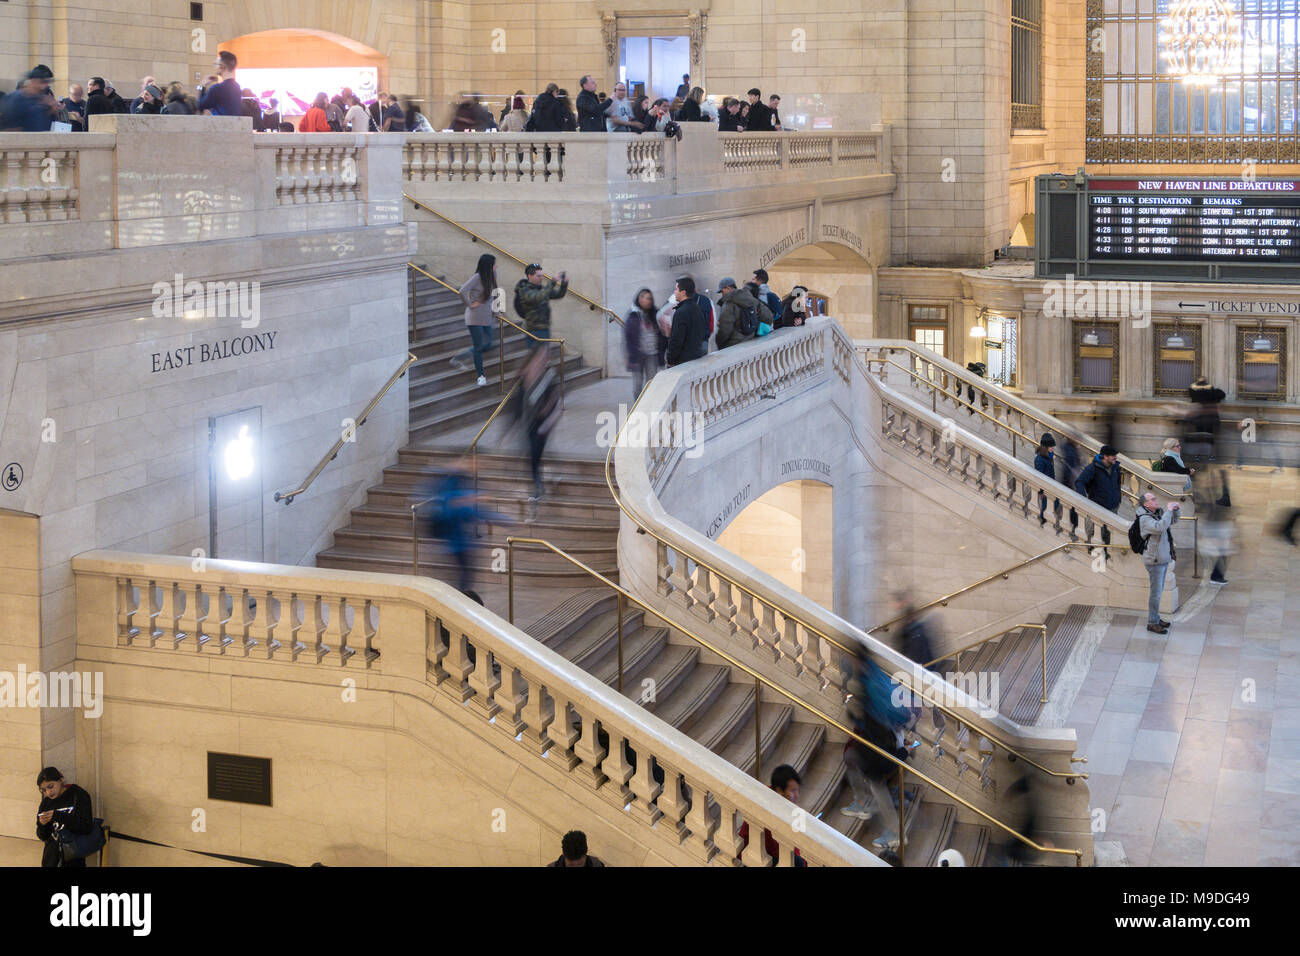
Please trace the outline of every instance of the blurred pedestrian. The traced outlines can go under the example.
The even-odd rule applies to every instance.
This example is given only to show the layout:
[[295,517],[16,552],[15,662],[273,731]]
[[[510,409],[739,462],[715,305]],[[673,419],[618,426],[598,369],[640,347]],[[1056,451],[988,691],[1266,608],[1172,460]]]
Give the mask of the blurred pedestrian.
[[528,520],[535,520],[544,491],[542,462],[547,442],[563,412],[563,396],[556,371],[550,367],[551,348],[549,342],[534,345],[523,367],[521,384],[520,415],[524,425],[534,492],[528,499]]
[[633,401],[640,397],[641,392],[661,367],[668,339],[661,333],[657,320],[657,309],[652,291],[648,288],[642,288],[637,293],[634,305],[626,315],[624,328],[625,350],[628,368],[633,378]]
[[427,500],[427,519],[426,530],[430,537],[442,541],[448,554],[458,566],[457,589],[463,592],[468,591],[471,586],[477,522],[507,523],[511,520],[507,516],[483,509],[474,488],[474,471],[477,465],[473,458],[466,457],[457,460],[441,475],[432,482]]
[[844,746],[846,772],[855,800],[842,810],[847,815],[866,820],[879,813],[883,832],[872,842],[876,849],[895,849],[901,844],[896,822],[897,804],[889,786],[899,775],[899,762],[907,760],[909,751],[903,744],[897,719],[902,715],[879,706],[879,692],[873,685],[878,683],[880,670],[862,646],[855,654],[851,676],[846,688],[848,693],[846,704],[849,721],[855,735],[867,743],[851,738]]

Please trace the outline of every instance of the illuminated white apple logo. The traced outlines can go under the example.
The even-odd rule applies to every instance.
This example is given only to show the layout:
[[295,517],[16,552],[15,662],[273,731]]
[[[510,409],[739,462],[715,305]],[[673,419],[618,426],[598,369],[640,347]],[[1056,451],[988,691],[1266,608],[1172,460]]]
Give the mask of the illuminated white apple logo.
[[235,481],[241,480],[251,474],[254,468],[253,443],[248,434],[248,425],[241,425],[238,437],[232,440],[225,446],[224,459],[228,477]]

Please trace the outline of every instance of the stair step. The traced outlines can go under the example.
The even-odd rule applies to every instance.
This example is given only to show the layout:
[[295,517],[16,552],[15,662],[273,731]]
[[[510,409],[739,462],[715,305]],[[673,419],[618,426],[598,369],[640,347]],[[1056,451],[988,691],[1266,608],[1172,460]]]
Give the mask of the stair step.
[[909,827],[909,837],[904,856],[905,867],[931,867],[936,865],[938,856],[947,846],[956,815],[954,806],[923,800],[918,811],[915,824]]
[[[788,704],[763,701],[760,707],[759,750],[762,755],[762,775],[765,783],[778,763],[771,759],[774,752],[792,721],[794,707]],[[715,750],[721,757],[751,776],[756,774],[754,718],[752,711],[735,731],[724,747]]]
[[716,700],[728,686],[730,674],[729,668],[721,665],[697,664],[684,681],[667,694],[659,693],[657,701],[644,703],[645,708],[678,730],[683,730]]
[[[329,547],[316,555],[316,567],[410,575],[412,556],[383,555]],[[516,576],[528,578],[550,587],[582,587],[590,585],[592,577],[581,570],[521,568],[516,570]],[[422,550],[419,567],[421,575],[455,583],[459,575],[459,565],[445,557],[434,557]],[[480,549],[470,563],[475,579],[506,578],[491,567],[491,554]],[[598,564],[592,568],[615,582],[619,579],[616,564],[605,566]]]
[[[1072,605],[1056,628],[1048,631],[1047,666],[1047,686],[1051,691],[1093,611],[1092,606]],[[1026,726],[1031,725],[1037,720],[1042,708],[1041,648],[1040,647],[1036,665],[1018,696],[1007,696],[1010,705],[1004,709],[1012,720]]]
[[990,833],[988,825],[957,822],[953,826],[948,841],[948,848],[956,850],[961,854],[968,867],[979,867],[984,865],[988,846]]
[[[458,444],[454,446],[407,446],[398,452],[398,464],[422,466],[428,470],[435,470],[459,459],[464,454],[464,447]],[[546,462],[547,475],[552,477],[571,476],[604,480],[605,470],[604,458],[596,459],[580,459],[553,457],[548,455]],[[530,465],[526,456],[480,451],[478,455],[479,467],[500,474],[507,473],[530,477]]]

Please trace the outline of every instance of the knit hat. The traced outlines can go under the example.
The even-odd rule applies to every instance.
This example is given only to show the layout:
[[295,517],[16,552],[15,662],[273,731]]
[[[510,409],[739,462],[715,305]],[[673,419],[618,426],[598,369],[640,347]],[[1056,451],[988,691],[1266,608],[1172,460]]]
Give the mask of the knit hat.
[[1113,456],[1118,455],[1117,449],[1113,446],[1109,445],[1103,445],[1100,450],[1099,454],[1103,457],[1108,456]]
[[160,88],[155,85],[151,84],[145,87],[145,92],[147,92],[156,99],[161,99],[163,94]]
[[1047,447],[1056,447],[1056,442],[1051,433],[1044,433],[1041,439],[1040,444]]

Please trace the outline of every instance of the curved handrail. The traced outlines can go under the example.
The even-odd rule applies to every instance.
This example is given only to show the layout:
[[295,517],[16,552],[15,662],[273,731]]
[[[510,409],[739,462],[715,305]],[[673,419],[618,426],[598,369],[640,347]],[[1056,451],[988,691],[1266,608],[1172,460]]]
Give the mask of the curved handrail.
[[[845,654],[855,655],[858,651],[845,645],[808,620],[758,593],[699,557],[698,552],[687,555],[689,560],[727,582],[732,587],[763,603],[778,606],[783,615]],[[605,480],[613,500],[623,515],[644,533],[660,543],[686,554],[685,549],[668,541],[649,526],[637,518],[625,505],[614,484],[611,474],[613,451],[620,446],[623,430],[629,421],[633,421],[641,399],[646,394],[643,390],[620,427],[617,435],[607,450],[605,465]],[[1047,774],[1069,778],[1084,775],[1075,773],[1063,773],[1049,770],[1016,749],[994,734],[982,728],[979,733],[1008,753]],[[969,723],[969,719],[937,701],[929,701],[938,709],[960,723]],[[919,689],[909,683],[908,688],[913,693],[923,693],[923,689]],[[1083,546],[1083,542],[1071,542],[1070,546]]]
[[[848,726],[767,679],[714,644],[682,625],[665,617],[622,587],[545,539],[512,536],[507,538],[508,554],[508,584],[510,591],[508,621],[514,624],[513,583],[513,547],[516,543],[542,546],[595,578],[618,594],[621,599],[629,601],[664,621],[673,629],[689,637],[701,646],[752,678],[756,686],[761,685],[779,694],[795,705],[896,765],[902,773],[909,773],[1037,851],[1073,855],[1077,866],[1082,866],[1082,850],[1071,848],[1044,847],[959,796],[921,771],[907,766],[904,761],[860,736]],[[906,843],[905,836],[900,830],[900,860]],[[620,620],[618,631],[621,658],[622,625]],[[904,802],[900,786],[900,804]],[[756,694],[756,706],[760,703]]]
[[369,416],[392,387],[407,371],[417,359],[413,353],[408,352],[406,359],[375,396],[365,407],[351,426],[347,428],[326,454],[298,487],[291,491],[274,493],[274,501],[279,502],[283,500],[287,506],[298,495],[305,492],[324,469],[337,455],[345,444],[355,439],[356,430],[366,423]]
[[[476,242],[481,242],[522,266],[527,266],[530,262],[514,254],[476,233],[468,227],[454,220],[404,192],[403,197],[416,206],[436,216],[448,224],[466,233]],[[596,302],[571,287],[569,293],[587,304],[590,310],[603,312],[609,318],[621,325],[625,323],[623,318],[611,309]],[[547,279],[554,278],[544,273]]]
[[[986,381],[945,358],[915,343],[894,340],[857,342],[857,350],[865,363],[888,363],[901,369],[928,387],[937,388],[937,384],[887,358],[862,355],[867,349],[892,350],[912,355],[931,363],[967,386],[1013,409],[1019,414],[1037,423],[1045,430],[1060,434],[1073,434],[1084,447],[1095,455],[1102,445],[1090,436],[1071,428],[1064,422],[1052,417],[1046,417],[1030,405],[1009,394],[993,392]],[[1141,466],[1132,458],[1121,454],[1118,459],[1122,472],[1127,472],[1138,485],[1161,487],[1156,479],[1157,473]],[[958,393],[944,393],[963,406],[982,415],[1008,431],[1014,431],[1023,438],[1037,444],[1036,440],[985,414]],[[1123,489],[1124,494],[1136,500],[1137,496]]]
[[1080,542],[1066,542],[1022,561],[1012,566],[925,604],[920,605],[901,615],[867,629],[868,634],[887,631],[893,625],[924,610],[939,606],[945,606],[955,598],[978,588],[999,578],[1008,579],[1009,575],[1056,553],[1074,548],[1085,548],[1090,551],[1094,549],[1119,549],[1121,545]]

